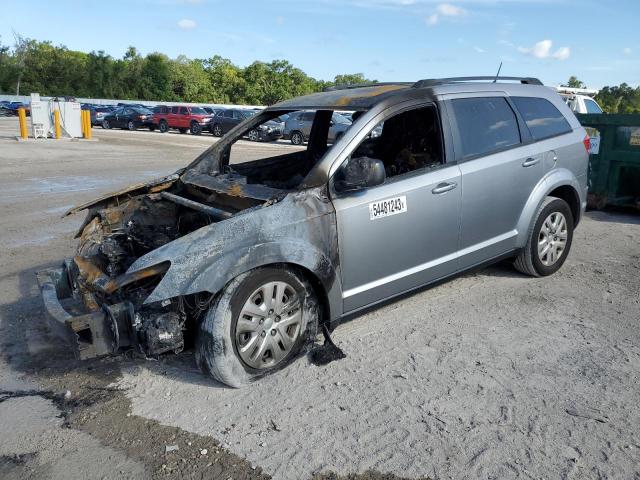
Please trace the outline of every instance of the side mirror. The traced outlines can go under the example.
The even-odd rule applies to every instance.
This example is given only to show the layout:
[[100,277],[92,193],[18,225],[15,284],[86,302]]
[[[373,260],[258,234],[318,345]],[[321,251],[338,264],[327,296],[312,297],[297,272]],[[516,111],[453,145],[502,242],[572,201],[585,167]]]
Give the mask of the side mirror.
[[384,183],[386,176],[384,165],[382,161],[378,159],[367,157],[360,157],[350,159],[345,166],[343,166],[337,174],[335,185],[336,192],[350,192],[376,186]]

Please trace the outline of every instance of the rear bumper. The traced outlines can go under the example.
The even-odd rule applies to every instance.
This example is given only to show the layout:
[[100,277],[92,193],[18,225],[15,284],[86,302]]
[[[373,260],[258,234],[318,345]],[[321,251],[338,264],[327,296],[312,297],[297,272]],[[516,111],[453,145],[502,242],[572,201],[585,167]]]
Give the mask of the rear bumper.
[[113,317],[104,310],[88,312],[84,308],[81,301],[73,297],[68,268],[69,262],[65,262],[61,267],[44,270],[37,272],[37,279],[42,295],[47,321],[51,331],[69,347],[78,359],[86,359],[114,353],[118,348],[119,342],[115,335],[112,327]]

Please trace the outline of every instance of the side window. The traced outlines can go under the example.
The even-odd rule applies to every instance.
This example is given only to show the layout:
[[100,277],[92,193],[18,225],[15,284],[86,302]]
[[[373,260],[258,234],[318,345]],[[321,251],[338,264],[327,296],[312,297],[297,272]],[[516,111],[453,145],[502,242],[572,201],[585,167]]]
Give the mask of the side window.
[[174,105],[171,109],[171,113],[174,114],[178,114],[179,112],[179,107],[175,106]]
[[596,102],[590,99],[584,99],[585,104],[587,111],[587,113],[592,114],[599,114],[603,113],[601,109],[597,104]]
[[512,97],[513,101],[525,122],[535,140],[540,140],[550,137],[570,132],[571,128],[569,124],[560,111],[549,101],[543,98],[531,97]]
[[134,113],[132,109],[128,108],[124,110],[124,115],[130,115]]
[[244,118],[244,117],[240,111],[236,110],[234,110],[233,113],[233,118],[237,120],[243,120]]
[[315,116],[315,112],[304,112],[301,116],[300,120],[304,122],[311,122],[313,121]]
[[184,115],[188,115],[188,108],[186,107],[180,107],[179,114]]
[[374,127],[370,133],[352,153],[349,158],[368,157],[381,160],[385,167],[386,178],[390,178],[423,169],[434,169],[444,164],[444,160],[439,119],[435,106],[428,106],[402,112],[388,118],[382,123]]
[[224,111],[224,118],[233,118],[233,111],[231,110],[228,110]]
[[473,98],[455,99],[451,101],[459,136],[462,158],[467,158],[479,155],[484,155],[520,144],[521,138],[516,116],[507,101],[501,97],[487,97],[483,98]]

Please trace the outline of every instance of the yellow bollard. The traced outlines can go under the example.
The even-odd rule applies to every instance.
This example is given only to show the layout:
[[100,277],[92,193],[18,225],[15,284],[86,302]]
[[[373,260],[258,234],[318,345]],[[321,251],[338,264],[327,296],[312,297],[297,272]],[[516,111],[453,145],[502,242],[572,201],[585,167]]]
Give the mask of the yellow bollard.
[[88,137],[87,124],[86,117],[87,111],[85,110],[81,110],[81,122],[83,138],[87,139]]
[[91,111],[86,111],[86,115],[87,135],[86,139],[92,139],[92,134],[91,115]]
[[27,139],[28,137],[27,125],[26,120],[26,113],[24,108],[19,108],[18,111],[20,134],[20,135],[22,139]]
[[54,110],[54,126],[55,138],[60,140],[61,136],[60,115],[60,113],[58,110]]

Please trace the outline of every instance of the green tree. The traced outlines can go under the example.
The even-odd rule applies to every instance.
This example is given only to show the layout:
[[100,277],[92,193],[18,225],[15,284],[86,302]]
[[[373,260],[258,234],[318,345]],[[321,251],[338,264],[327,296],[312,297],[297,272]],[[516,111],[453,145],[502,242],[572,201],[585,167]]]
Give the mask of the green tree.
[[334,79],[334,85],[355,85],[364,84],[377,83],[377,80],[370,80],[365,77],[363,73],[356,73],[352,74],[346,74],[336,75]]
[[567,83],[561,86],[572,88],[587,88],[586,84],[580,80],[575,76],[571,76],[567,82]]

